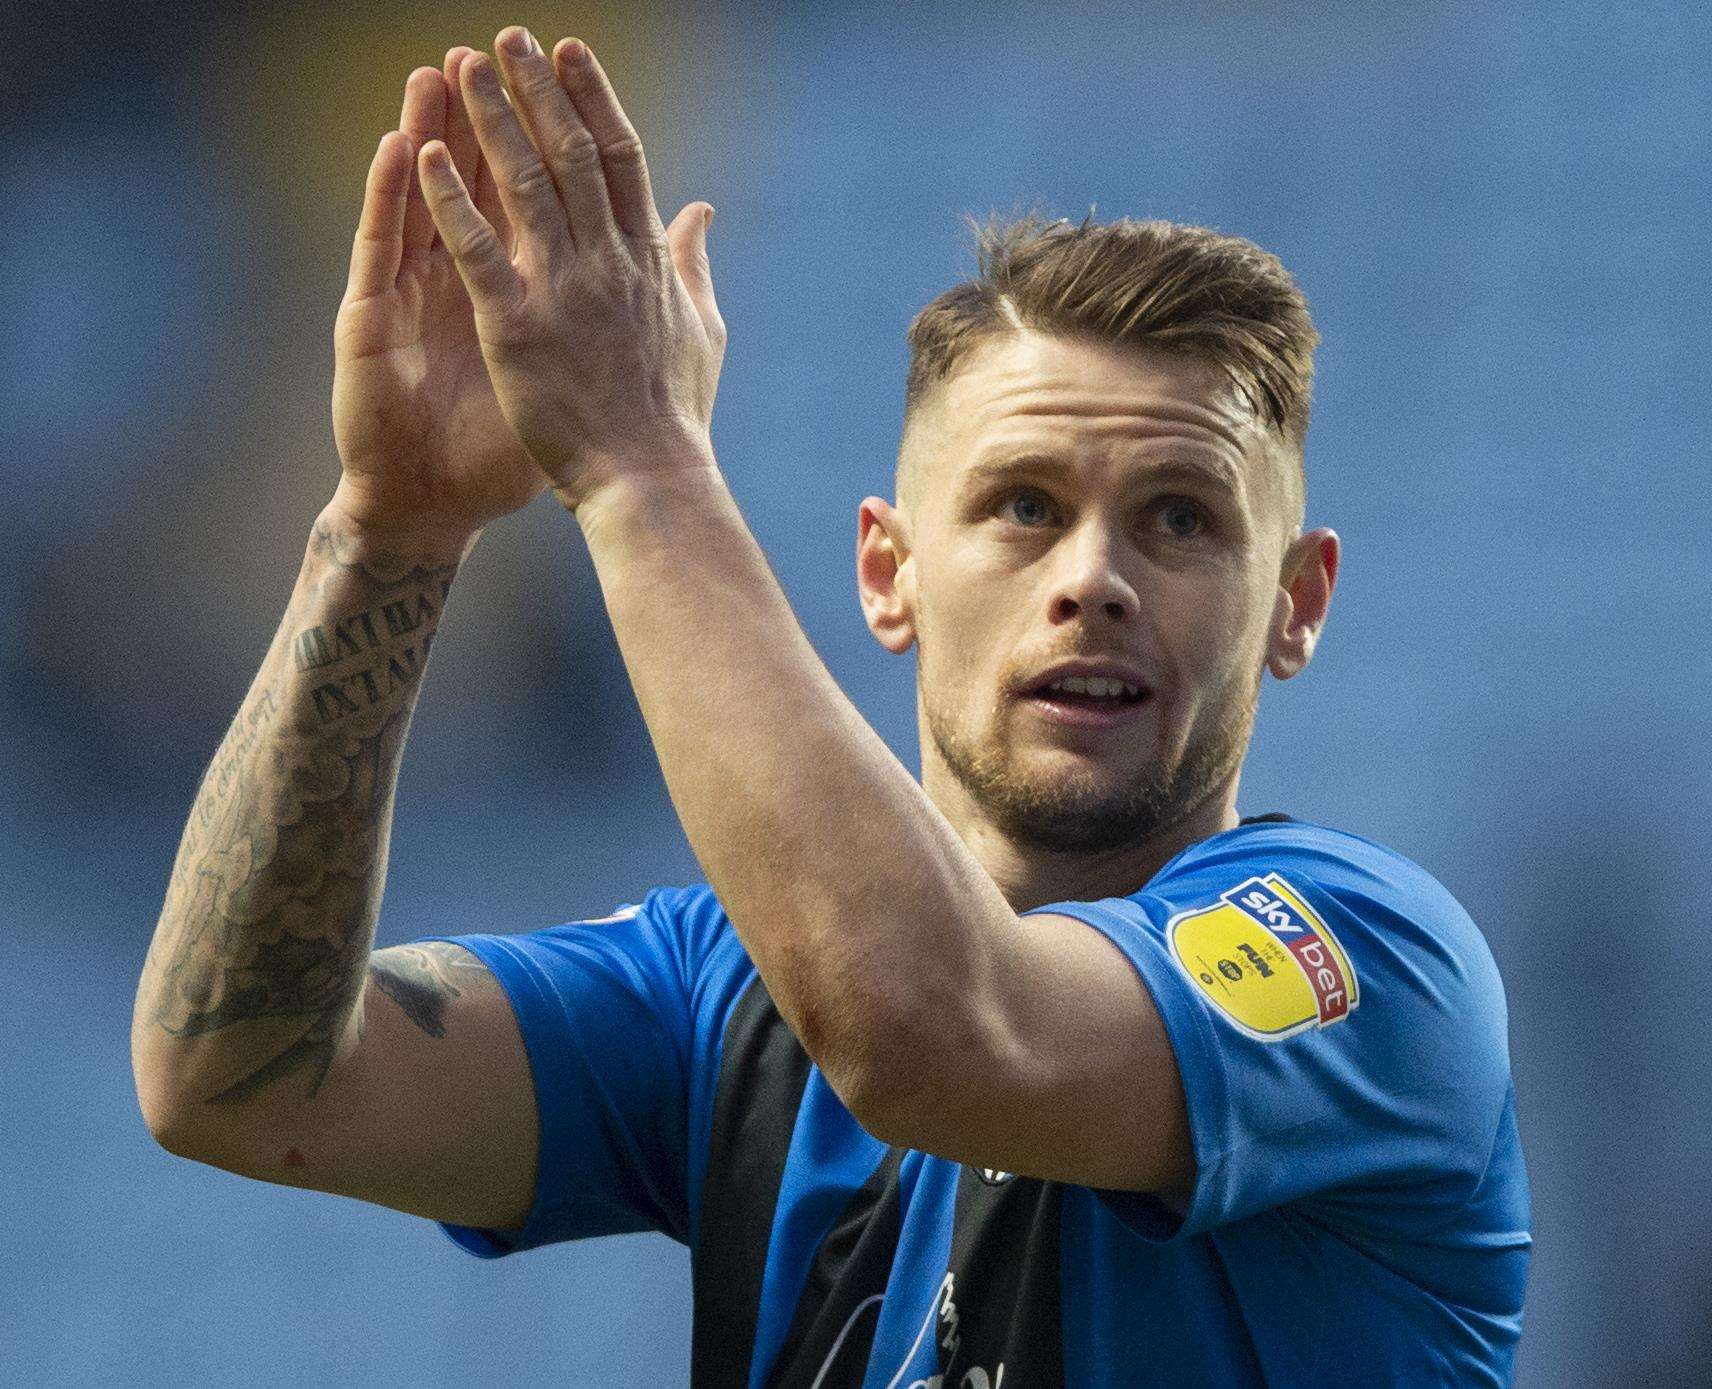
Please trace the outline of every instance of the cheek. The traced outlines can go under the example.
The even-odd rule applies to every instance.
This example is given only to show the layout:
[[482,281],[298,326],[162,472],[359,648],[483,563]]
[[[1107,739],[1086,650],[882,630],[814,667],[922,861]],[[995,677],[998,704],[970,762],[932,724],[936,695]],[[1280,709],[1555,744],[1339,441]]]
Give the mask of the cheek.
[[970,731],[987,726],[1001,703],[1000,689],[1006,677],[1003,646],[991,628],[992,615],[964,601],[949,598],[928,604],[918,616],[918,675],[925,697],[936,711]]
[[1166,594],[1158,611],[1161,637],[1175,671],[1196,688],[1219,684],[1228,671],[1248,663],[1248,651],[1264,638],[1265,614],[1260,615],[1257,627],[1254,611],[1245,593],[1233,592],[1230,588],[1193,585]]
[[992,644],[1004,607],[993,585],[973,578],[967,571],[949,568],[918,570],[914,607],[917,629],[924,648],[935,648],[934,662],[942,674],[969,669],[977,653]]

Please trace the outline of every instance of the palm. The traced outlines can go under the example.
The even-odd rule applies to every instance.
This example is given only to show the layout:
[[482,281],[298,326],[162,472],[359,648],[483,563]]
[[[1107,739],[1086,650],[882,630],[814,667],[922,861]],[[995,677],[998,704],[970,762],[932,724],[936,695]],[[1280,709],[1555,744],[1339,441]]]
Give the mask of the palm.
[[448,252],[439,245],[406,260],[391,290],[343,305],[337,329],[333,406],[335,433],[348,487],[382,515],[406,515],[474,528],[523,506],[542,490],[547,480],[500,412],[482,355],[469,299]]
[[456,73],[471,51],[461,47],[447,53],[443,71],[418,68],[407,81],[399,131],[384,136],[370,169],[347,287],[335,327],[334,431],[344,472],[338,501],[355,520],[384,531],[422,529],[451,534],[471,532],[531,501],[548,481],[501,414],[480,349],[471,302],[450,254],[439,241],[414,171],[415,151],[430,139],[444,139],[454,151],[461,170],[493,209],[495,232],[507,246],[513,240],[459,93]]

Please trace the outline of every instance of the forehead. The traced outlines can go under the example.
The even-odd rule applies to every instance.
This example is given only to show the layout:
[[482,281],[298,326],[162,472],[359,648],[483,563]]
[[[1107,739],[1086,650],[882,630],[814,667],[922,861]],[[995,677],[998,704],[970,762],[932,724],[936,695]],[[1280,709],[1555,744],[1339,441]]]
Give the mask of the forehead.
[[1043,454],[1073,461],[1170,460],[1199,462],[1233,474],[1243,492],[1251,496],[1274,486],[1270,435],[1228,373],[1213,363],[1154,348],[1087,341],[1023,331],[983,341],[941,386],[930,410],[931,489],[956,488],[984,463],[1007,454]]

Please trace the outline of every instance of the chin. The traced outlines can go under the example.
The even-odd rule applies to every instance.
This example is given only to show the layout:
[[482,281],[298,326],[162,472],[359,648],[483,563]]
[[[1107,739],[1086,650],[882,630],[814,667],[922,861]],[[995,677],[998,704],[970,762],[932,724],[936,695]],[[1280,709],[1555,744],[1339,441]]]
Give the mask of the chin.
[[988,806],[989,813],[1003,833],[1014,842],[1045,852],[1064,854],[1094,854],[1119,850],[1148,840],[1162,825],[1151,809],[1119,798],[1087,799],[1049,804]]
[[1116,802],[1135,796],[1138,790],[1159,784],[1157,768],[1134,756],[1119,760],[1108,753],[1102,757],[1065,749],[1048,749],[1010,759],[1003,780],[1014,784],[1019,795],[1046,803],[1066,804]]
[[1088,766],[1083,758],[1083,766],[1075,769],[1015,769],[970,788],[993,823],[1014,840],[1046,851],[1091,853],[1108,851],[1144,841],[1171,820],[1173,810],[1156,779],[1132,769],[1126,775],[1108,766]]
[[1107,748],[1101,758],[1061,745],[1020,744],[993,735],[968,739],[952,722],[938,718],[930,706],[927,725],[945,767],[965,789],[989,823],[1014,842],[1046,853],[1103,853],[1143,843],[1178,823],[1200,803],[1212,781],[1201,759],[1191,758],[1172,775],[1155,761],[1139,739]]

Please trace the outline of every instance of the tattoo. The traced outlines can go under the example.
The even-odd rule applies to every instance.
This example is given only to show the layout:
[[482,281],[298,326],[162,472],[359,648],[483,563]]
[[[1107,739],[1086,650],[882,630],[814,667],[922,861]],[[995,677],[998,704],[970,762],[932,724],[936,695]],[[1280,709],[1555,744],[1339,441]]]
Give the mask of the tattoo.
[[[450,577],[442,580],[438,595],[420,591],[344,618],[316,624],[298,634],[293,646],[296,668],[302,672],[338,666],[353,657],[375,655],[355,670],[315,687],[311,695],[317,716],[324,725],[374,707],[420,678],[450,585]],[[408,637],[411,643],[400,648],[397,644]]]
[[[340,620],[334,619],[309,627],[299,634],[293,646],[297,670],[306,671],[333,665],[347,657],[378,648],[386,640],[413,634],[426,623],[431,631],[438,621],[439,611],[427,595],[419,593],[412,599],[395,600]],[[438,596],[442,606],[450,586],[450,579],[443,582]]]
[[440,941],[423,944],[394,947],[374,953],[369,963],[369,975],[379,990],[394,1001],[420,1030],[435,1038],[446,1036],[445,1013],[450,999],[461,997],[463,992],[454,981],[454,975],[485,974],[487,968],[464,949]]
[[[307,1095],[315,1094],[333,1061],[339,1036],[361,996],[378,911],[398,766],[423,668],[458,565],[425,566],[391,554],[358,556],[348,541],[318,522],[298,591],[263,671],[212,761],[189,818],[142,979],[153,1025],[195,1050],[192,1039],[227,1034],[200,1049],[222,1075],[241,1075],[207,1100],[212,1103],[239,1102],[295,1076],[307,1076]],[[274,1025],[235,1033],[228,1030],[266,1020]]]

